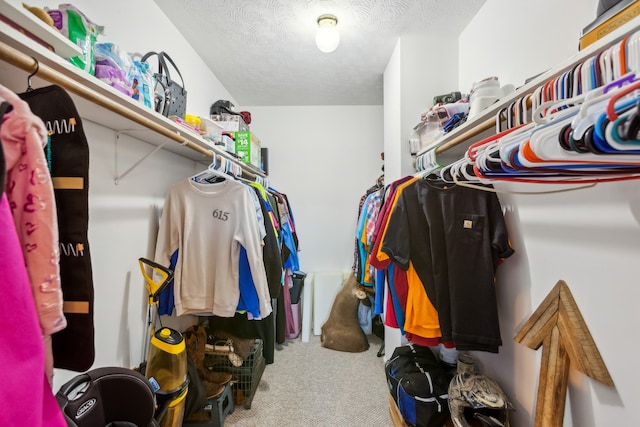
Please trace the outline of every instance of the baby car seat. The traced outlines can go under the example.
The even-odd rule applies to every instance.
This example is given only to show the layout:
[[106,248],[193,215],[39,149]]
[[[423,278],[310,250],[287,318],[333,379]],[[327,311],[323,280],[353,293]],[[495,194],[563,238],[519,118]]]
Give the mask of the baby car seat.
[[92,370],[75,377],[62,386],[56,395],[57,402],[63,413],[69,427],[157,427],[158,424],[154,418],[155,408],[155,394],[148,380],[141,374],[130,369],[118,367],[106,367]]

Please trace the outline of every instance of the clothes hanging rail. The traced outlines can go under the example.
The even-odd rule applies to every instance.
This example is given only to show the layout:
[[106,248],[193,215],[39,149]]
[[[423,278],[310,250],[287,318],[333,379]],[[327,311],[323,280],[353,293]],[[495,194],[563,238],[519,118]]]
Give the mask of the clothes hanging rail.
[[[169,126],[159,123],[144,115],[158,114],[150,110],[140,113],[134,110],[124,103],[119,102],[98,92],[69,76],[5,43],[0,40],[0,60],[6,62],[31,74],[37,71],[34,76],[60,86],[72,93],[77,95],[92,103],[115,113],[175,142],[207,157],[211,158],[214,151],[219,159],[224,158],[242,167],[242,177],[253,180],[258,176],[264,177],[267,175],[252,166],[241,163],[217,147],[209,145],[197,136],[189,134],[188,130],[179,128],[167,119],[172,124]],[[117,182],[151,154],[159,150],[156,148],[123,174],[116,178]],[[166,145],[166,141],[155,145],[162,146]],[[196,161],[197,157],[189,156]]]
[[540,86],[569,70],[577,64],[603,51],[616,42],[620,41],[625,35],[630,34],[640,29],[640,16],[628,22],[586,48],[578,52],[567,61],[534,78],[519,88],[515,92],[483,111],[475,117],[443,137],[435,148],[431,147],[417,152],[416,159],[428,152],[435,149],[436,154],[442,154],[464,144],[475,142],[475,138],[484,132],[496,127],[496,118],[499,112],[516,99],[524,97],[532,93]]

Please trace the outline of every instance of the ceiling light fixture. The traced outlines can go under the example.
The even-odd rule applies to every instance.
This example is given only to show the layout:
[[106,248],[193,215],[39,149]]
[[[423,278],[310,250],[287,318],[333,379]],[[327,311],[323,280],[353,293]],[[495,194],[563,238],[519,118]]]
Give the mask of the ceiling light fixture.
[[336,16],[328,14],[320,16],[317,21],[318,27],[315,38],[316,44],[319,50],[325,53],[333,52],[338,47],[340,40],[340,35],[337,26],[337,20]]

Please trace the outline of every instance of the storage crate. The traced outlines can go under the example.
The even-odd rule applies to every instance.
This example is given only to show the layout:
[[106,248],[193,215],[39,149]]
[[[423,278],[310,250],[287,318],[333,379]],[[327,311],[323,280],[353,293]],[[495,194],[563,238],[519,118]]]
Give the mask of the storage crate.
[[182,423],[182,427],[223,427],[227,415],[234,412],[234,403],[230,384],[225,384],[223,393],[215,399],[208,400],[202,409],[191,415]]
[[[266,366],[265,360],[263,356],[263,344],[262,340],[256,339],[248,357],[243,362],[241,366],[235,366],[230,359],[228,353],[212,351],[208,349],[205,354],[205,366],[214,371],[227,372],[232,375],[232,385],[234,398],[236,404],[244,404],[245,409],[250,409],[252,401],[263,373]],[[239,401],[239,397],[245,397],[244,402]]]

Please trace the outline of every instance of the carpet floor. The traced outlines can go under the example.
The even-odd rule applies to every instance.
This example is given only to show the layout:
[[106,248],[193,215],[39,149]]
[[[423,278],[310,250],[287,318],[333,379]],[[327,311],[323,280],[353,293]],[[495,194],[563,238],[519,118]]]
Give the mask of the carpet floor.
[[365,425],[369,427],[388,427],[393,425],[388,411],[389,405],[383,357],[376,357],[383,341],[374,335],[369,335],[370,349],[361,353],[349,353],[327,349],[320,346],[320,337],[311,335],[309,342],[303,343],[300,339],[290,340],[276,350],[273,364],[267,365],[252,400],[250,410],[238,404],[234,412],[226,417],[224,426],[253,427],[287,426],[296,427],[328,427]]

